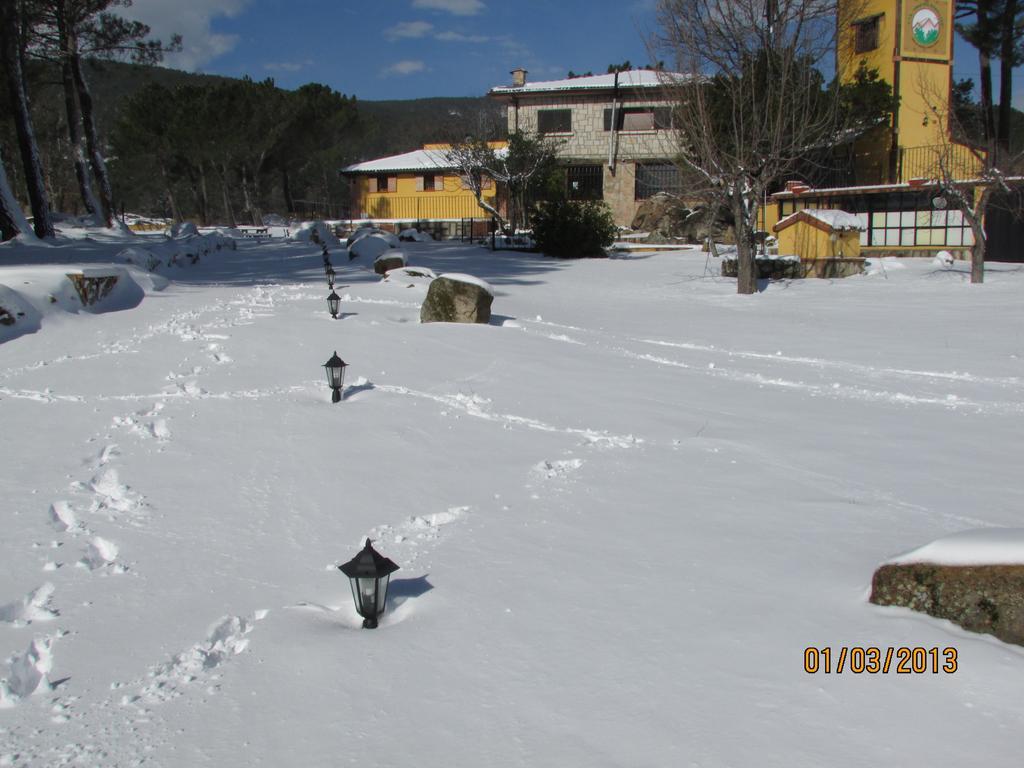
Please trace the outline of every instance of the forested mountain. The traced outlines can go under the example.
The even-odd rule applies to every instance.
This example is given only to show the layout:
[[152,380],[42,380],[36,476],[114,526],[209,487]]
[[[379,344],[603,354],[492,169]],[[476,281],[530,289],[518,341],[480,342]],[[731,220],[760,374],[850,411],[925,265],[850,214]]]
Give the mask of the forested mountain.
[[[481,124],[482,113],[498,136],[504,131],[496,105],[485,97],[430,98],[402,101],[365,101],[334,92],[325,86],[308,85],[291,92],[276,88],[271,81],[256,82],[121,62],[86,60],[84,69],[95,104],[96,124],[107,153],[115,206],[135,212],[207,221],[244,223],[268,213],[332,216],[343,215],[349,190],[337,170],[350,163],[418,148],[422,143],[461,137]],[[28,70],[34,125],[53,209],[74,214],[83,212],[71,154],[59,68],[34,61]],[[0,113],[0,140],[7,158],[15,155],[13,131],[4,108]],[[8,166],[13,188],[22,189],[15,163]]]

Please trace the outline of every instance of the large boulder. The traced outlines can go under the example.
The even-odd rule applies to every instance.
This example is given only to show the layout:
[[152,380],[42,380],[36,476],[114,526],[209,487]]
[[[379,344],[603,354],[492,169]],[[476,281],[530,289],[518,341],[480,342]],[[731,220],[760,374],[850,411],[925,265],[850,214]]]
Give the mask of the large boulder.
[[980,529],[946,537],[883,565],[874,572],[870,602],[880,605],[904,607],[953,622],[969,631],[990,634],[1008,643],[1024,645],[1024,529]]
[[485,323],[490,321],[493,290],[488,283],[476,277],[460,274],[444,274],[432,281],[421,308],[421,323],[434,322]]
[[355,241],[348,249],[350,258],[363,258],[367,260],[374,260],[392,248],[391,244],[385,239],[372,234]]
[[728,211],[724,209],[714,212],[705,206],[688,207],[678,198],[666,193],[657,193],[644,201],[638,209],[631,225],[634,230],[649,232],[647,240],[656,243],[674,240],[680,240],[690,243],[700,243],[710,236],[718,242],[733,242],[731,219]]
[[385,275],[391,270],[398,269],[406,265],[406,260],[404,254],[398,251],[389,250],[376,258],[374,262],[374,271],[376,274]]

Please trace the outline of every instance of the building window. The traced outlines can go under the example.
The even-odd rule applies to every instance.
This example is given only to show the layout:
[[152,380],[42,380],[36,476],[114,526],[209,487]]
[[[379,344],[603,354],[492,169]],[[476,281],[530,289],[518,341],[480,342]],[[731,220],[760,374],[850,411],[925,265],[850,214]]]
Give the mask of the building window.
[[563,133],[572,133],[571,109],[548,109],[538,111],[538,134]]
[[385,175],[377,175],[369,178],[369,192],[374,193],[395,192],[397,189],[397,177]]
[[[644,107],[621,107],[615,110],[616,114],[616,130],[625,131],[645,131],[667,129],[671,127],[671,108],[643,106]],[[604,131],[611,131],[612,115],[613,109],[604,109]]]
[[877,15],[872,17],[854,22],[852,24],[855,36],[854,43],[854,51],[856,54],[867,53],[879,47],[879,32],[881,15]]
[[566,167],[567,197],[571,200],[603,200],[603,166],[599,165],[580,165]]
[[670,163],[638,163],[636,167],[635,184],[635,199],[644,200],[660,192],[678,195],[682,193],[682,182],[678,167]]

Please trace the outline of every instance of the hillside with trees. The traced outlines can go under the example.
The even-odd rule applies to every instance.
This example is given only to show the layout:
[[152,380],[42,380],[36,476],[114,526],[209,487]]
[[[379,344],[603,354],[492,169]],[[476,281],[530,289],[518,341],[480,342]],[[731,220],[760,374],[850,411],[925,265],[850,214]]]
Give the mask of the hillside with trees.
[[0,69],[0,227],[5,238],[25,229],[18,208],[31,208],[36,234],[52,234],[51,212],[92,216],[96,222],[110,224],[120,210],[201,222],[259,223],[266,214],[335,217],[346,211],[348,187],[337,171],[352,162],[405,151],[459,135],[459,126],[494,111],[494,105],[484,97],[365,102],[314,82],[292,91],[277,88],[272,80],[258,81],[188,73],[157,66],[166,50],[174,50],[180,41],[152,41],[147,26],[112,15],[116,0],[21,0],[3,5]]

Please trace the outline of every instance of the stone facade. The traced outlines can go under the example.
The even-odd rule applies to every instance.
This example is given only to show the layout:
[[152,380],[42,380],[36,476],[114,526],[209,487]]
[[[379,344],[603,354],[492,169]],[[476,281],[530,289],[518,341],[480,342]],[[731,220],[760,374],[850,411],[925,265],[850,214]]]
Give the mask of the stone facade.
[[[537,134],[538,111],[552,109],[571,109],[571,133],[551,133],[547,135],[559,143],[559,155],[570,162],[590,160],[608,162],[613,132],[604,130],[604,112],[612,107],[611,95],[607,93],[584,93],[577,95],[555,93],[529,97],[528,103],[524,98],[508,107],[508,124],[510,132],[517,130],[532,134]],[[616,158],[623,161],[667,158],[674,154],[672,147],[673,133],[668,130],[649,130],[639,131],[621,130],[614,133],[617,143]],[[618,107],[672,107],[672,102],[653,94],[620,94]]]
[[[674,134],[669,129],[605,131],[605,112],[613,108],[611,91],[535,93],[523,94],[508,104],[507,117],[509,130],[538,135],[538,114],[543,110],[571,110],[571,131],[544,134],[557,143],[559,157],[567,165],[598,165],[602,167],[603,199],[610,206],[616,225],[628,227],[643,201],[636,199],[635,183],[637,162],[669,162],[676,153],[673,148]],[[653,110],[671,108],[674,104],[658,89],[619,92],[618,109],[649,107]],[[614,159],[614,166],[609,163],[610,157]]]

